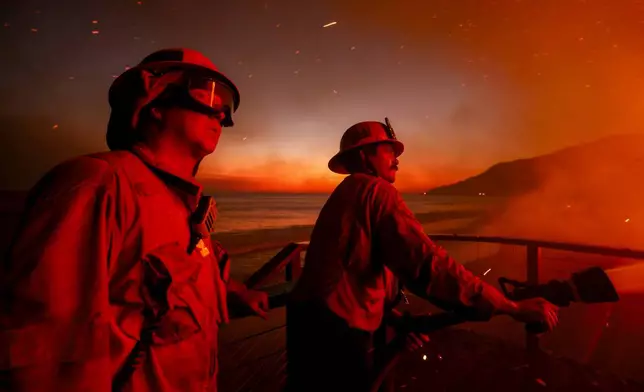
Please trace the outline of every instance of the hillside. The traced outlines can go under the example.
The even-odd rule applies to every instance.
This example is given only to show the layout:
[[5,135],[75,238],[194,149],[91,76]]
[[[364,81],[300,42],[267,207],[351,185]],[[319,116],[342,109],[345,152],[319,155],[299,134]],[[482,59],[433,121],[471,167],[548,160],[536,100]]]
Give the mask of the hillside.
[[554,181],[578,185],[579,189],[593,190],[595,185],[612,187],[614,191],[631,191],[634,185],[639,189],[644,189],[638,182],[644,168],[644,134],[631,134],[607,137],[596,141],[562,149],[546,155],[495,164],[484,172],[456,183],[431,189],[426,193],[434,195],[446,195],[475,196],[483,193],[488,196],[518,196],[541,190],[550,185]]
[[644,208],[642,204],[644,197],[644,135],[619,135],[564,149],[542,156],[497,164],[481,174],[455,184],[434,189],[427,194],[476,196],[483,192],[486,196],[505,196],[503,208],[486,227],[480,230],[480,234],[520,237],[641,248],[644,231]]

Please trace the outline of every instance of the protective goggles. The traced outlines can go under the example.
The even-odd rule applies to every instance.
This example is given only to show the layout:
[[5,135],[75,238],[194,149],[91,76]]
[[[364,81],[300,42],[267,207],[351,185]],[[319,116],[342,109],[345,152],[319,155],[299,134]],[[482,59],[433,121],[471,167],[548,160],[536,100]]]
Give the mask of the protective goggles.
[[[238,97],[234,89],[225,82],[216,78],[211,75],[206,75],[188,72],[183,71],[176,79],[168,83],[168,87],[165,92],[178,99],[178,103],[189,108],[208,114],[214,114],[223,113],[225,116],[221,123],[222,127],[229,127],[234,125],[232,115],[239,105]],[[175,96],[174,92],[179,92],[179,96]],[[162,78],[168,74],[161,76]]]

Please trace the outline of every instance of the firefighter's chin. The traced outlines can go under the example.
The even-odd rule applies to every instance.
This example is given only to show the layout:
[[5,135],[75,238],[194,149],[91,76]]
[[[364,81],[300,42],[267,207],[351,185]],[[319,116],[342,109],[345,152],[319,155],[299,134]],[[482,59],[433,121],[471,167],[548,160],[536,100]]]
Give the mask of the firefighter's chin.
[[218,137],[205,137],[200,139],[196,146],[200,151],[201,155],[206,156],[212,154],[216,150],[218,143]]
[[398,168],[397,167],[393,167],[381,175],[381,178],[393,184],[394,183],[395,183],[396,178],[396,174],[398,170]]

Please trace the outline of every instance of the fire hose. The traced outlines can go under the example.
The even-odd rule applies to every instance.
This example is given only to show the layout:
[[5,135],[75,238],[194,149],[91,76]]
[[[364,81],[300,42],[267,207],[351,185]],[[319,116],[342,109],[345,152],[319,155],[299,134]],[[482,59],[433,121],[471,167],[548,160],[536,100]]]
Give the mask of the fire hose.
[[[514,301],[518,301],[541,297],[560,307],[566,307],[575,302],[590,304],[594,303],[617,302],[619,297],[610,279],[600,267],[593,267],[573,274],[569,280],[552,280],[544,284],[532,285],[503,277],[499,278],[499,283],[505,296]],[[402,317],[392,317],[387,319],[387,323],[396,330],[396,336],[381,349],[382,361],[380,367],[375,370],[371,385],[370,392],[378,392],[387,375],[391,372],[405,352],[405,341],[409,333],[428,333],[469,321],[476,321],[469,315],[462,312],[444,312],[440,314],[413,316],[406,312]],[[525,325],[526,332],[537,334],[546,331],[546,326],[537,323]],[[512,291],[507,287],[512,286]]]

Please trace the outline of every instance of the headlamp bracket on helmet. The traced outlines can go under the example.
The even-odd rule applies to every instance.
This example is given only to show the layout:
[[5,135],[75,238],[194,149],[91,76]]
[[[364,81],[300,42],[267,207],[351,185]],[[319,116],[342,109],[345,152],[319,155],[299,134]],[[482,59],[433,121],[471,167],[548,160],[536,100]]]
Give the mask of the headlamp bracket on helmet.
[[385,121],[385,131],[390,139],[397,140],[397,138],[394,130],[388,118],[386,116]]

